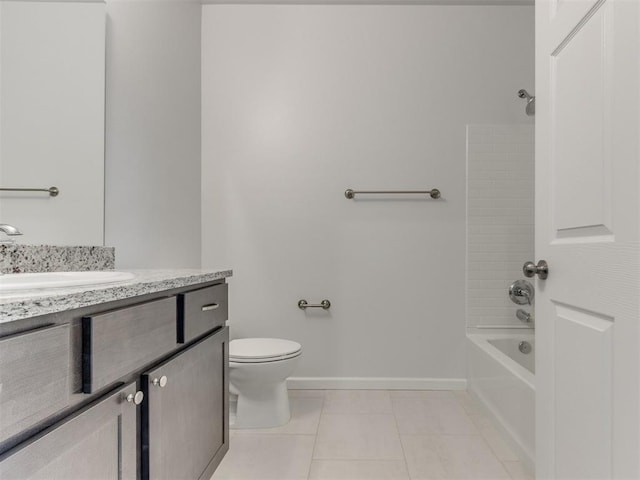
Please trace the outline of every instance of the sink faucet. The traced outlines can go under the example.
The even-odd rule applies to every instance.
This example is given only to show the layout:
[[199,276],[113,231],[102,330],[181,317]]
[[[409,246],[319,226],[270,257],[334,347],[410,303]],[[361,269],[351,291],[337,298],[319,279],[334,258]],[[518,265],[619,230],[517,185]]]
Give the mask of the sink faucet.
[[[7,224],[0,224],[0,232],[2,232],[8,236],[13,236],[22,235],[22,232],[21,232],[16,228],[11,225]],[[10,239],[8,240],[0,240],[0,244],[9,244],[14,243],[14,240]],[[0,270],[0,275],[4,275],[3,274]]]
[[[4,233],[8,236],[15,236],[22,235],[22,232],[20,231],[15,227],[11,225],[7,224],[0,224],[0,232]],[[14,240],[10,239],[5,241],[1,240],[0,239],[0,244],[5,243],[14,243]]]
[[7,224],[0,224],[0,230],[8,235],[22,235],[22,232],[21,232],[15,227],[11,225]]

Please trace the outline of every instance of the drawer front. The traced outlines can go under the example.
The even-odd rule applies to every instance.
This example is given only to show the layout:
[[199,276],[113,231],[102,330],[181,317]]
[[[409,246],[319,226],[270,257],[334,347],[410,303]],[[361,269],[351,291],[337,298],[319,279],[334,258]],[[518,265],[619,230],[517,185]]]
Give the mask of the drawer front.
[[5,440],[62,409],[68,405],[69,393],[70,343],[69,325],[47,327],[5,338],[0,340],[0,415],[0,442]]
[[223,326],[228,317],[228,284],[219,284],[178,295],[178,343],[186,343],[203,334],[221,326]]
[[83,351],[82,356],[83,393],[91,393],[134,371],[176,348],[176,301],[175,296],[82,318]]

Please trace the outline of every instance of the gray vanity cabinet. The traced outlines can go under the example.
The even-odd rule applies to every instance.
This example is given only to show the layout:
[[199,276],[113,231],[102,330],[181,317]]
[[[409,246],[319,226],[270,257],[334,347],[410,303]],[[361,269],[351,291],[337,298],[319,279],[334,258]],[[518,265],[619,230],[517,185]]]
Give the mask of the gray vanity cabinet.
[[18,450],[5,458],[0,457],[0,479],[5,480],[49,480],[53,479],[76,480],[98,479],[105,480],[136,479],[136,453],[137,407],[133,401],[126,401],[128,396],[132,400],[136,392],[136,384],[130,384],[115,390],[57,424],[45,430],[30,440],[23,443]]
[[228,449],[228,352],[228,327],[223,327],[142,375],[141,384],[145,397],[142,407],[142,480],[155,479],[204,479],[208,480]]
[[0,480],[161,480],[208,480],[228,450],[229,440],[228,409],[228,328],[223,325],[227,315],[227,285],[223,282],[208,282],[90,306],[41,317],[14,326],[4,335],[0,335]]

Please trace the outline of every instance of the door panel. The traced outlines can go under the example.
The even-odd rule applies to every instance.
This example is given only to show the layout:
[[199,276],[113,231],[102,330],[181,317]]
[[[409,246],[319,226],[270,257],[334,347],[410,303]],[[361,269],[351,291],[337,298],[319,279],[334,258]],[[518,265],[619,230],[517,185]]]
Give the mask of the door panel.
[[[555,430],[556,438],[556,454],[559,459],[556,472],[558,478],[602,479],[611,478],[612,422],[612,380],[613,358],[613,319],[565,305],[556,305],[554,363],[556,367],[555,376],[556,408],[562,415],[558,416]],[[580,345],[577,350],[573,345]]]
[[555,193],[553,209],[555,229],[559,238],[611,234],[610,191],[610,160],[605,149],[605,73],[604,50],[604,12],[601,8],[592,19],[570,35],[551,56],[551,95],[554,99],[551,122],[553,131],[563,133],[553,137],[552,161],[554,166]]
[[[219,461],[228,447],[228,348],[228,328],[226,327],[195,344],[142,376],[142,387],[145,394],[145,403],[142,412],[142,479],[195,480],[212,473],[208,468],[212,462]],[[163,388],[159,380],[166,376],[166,383]]]
[[545,19],[545,24],[553,25],[553,29],[548,32],[551,36],[549,40],[557,46],[566,38],[567,33],[578,27],[582,23],[586,22],[591,14],[601,6],[607,0],[544,0]]

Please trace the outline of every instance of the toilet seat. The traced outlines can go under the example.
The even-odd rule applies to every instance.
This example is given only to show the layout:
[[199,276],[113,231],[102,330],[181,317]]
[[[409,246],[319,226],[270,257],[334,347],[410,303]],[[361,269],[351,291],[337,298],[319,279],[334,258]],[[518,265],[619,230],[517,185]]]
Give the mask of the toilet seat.
[[229,361],[239,363],[261,363],[279,361],[300,356],[302,347],[299,343],[289,340],[269,338],[246,338],[232,340],[229,345]]

